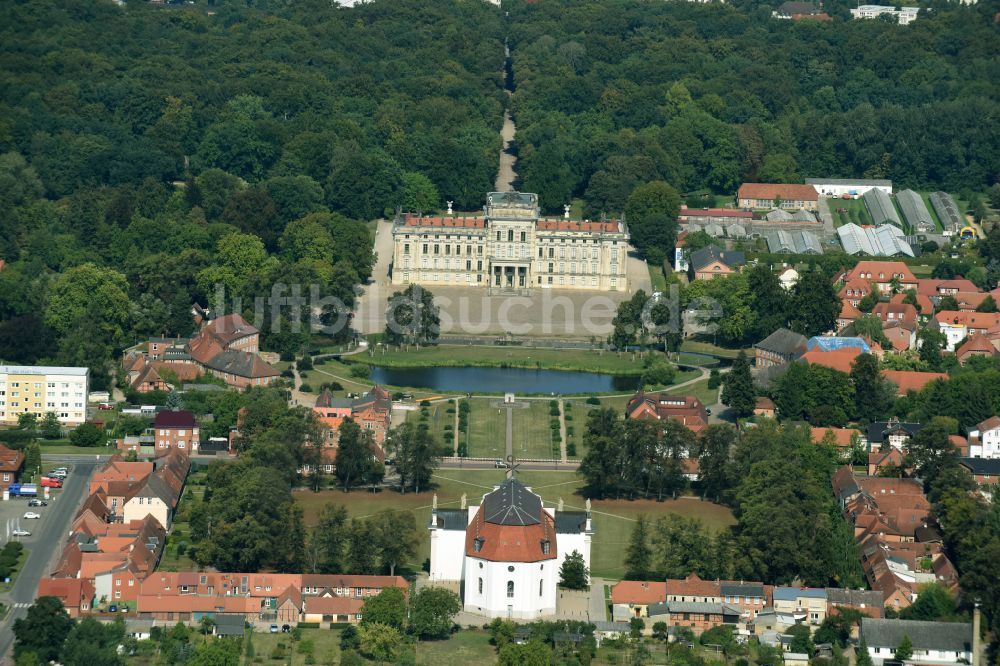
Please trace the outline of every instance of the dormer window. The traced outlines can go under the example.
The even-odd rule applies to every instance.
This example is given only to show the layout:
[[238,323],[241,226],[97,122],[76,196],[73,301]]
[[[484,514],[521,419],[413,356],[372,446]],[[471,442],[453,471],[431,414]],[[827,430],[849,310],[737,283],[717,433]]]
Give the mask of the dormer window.
[[542,554],[550,554],[550,548],[551,542],[547,539],[542,539],[541,544]]
[[476,537],[473,542],[473,551],[477,553],[481,551],[484,541],[483,537]]

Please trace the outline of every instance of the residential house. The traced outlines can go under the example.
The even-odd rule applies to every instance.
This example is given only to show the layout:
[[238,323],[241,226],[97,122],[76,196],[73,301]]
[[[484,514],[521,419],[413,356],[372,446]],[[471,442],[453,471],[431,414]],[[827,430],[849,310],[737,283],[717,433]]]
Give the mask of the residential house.
[[901,450],[906,448],[910,439],[923,428],[923,424],[902,422],[894,419],[886,422],[874,422],[869,425],[866,431],[866,435],[863,445],[867,446],[869,450],[878,450],[887,445]]
[[879,476],[884,472],[888,470],[901,470],[904,466],[905,455],[901,450],[893,447],[889,447],[883,450],[879,450],[871,451],[868,455],[868,476]]
[[888,340],[890,345],[889,350],[895,353],[901,353],[916,348],[917,325],[899,321],[895,321],[884,324],[882,330],[884,337]]
[[764,397],[758,397],[755,404],[754,415],[769,418],[776,418],[776,407],[774,402],[770,398]]
[[[975,458],[965,457],[960,459],[959,463],[973,478],[976,483],[981,487],[990,488],[1000,484],[1000,458]],[[992,493],[989,489],[987,492]]]
[[795,360],[807,351],[807,338],[786,328],[779,328],[758,343],[754,345],[755,353],[755,366],[759,368],[781,365]]
[[974,638],[971,624],[955,622],[939,622],[892,619],[862,618],[860,638],[867,646],[869,655],[876,666],[880,666],[886,661],[896,661],[895,653],[904,639],[908,637],[913,647],[913,654],[904,661],[909,664],[933,664],[937,666],[945,666],[974,663],[973,644],[979,642]]
[[879,302],[872,310],[872,314],[879,318],[884,324],[899,321],[914,324],[918,322],[918,312],[914,305],[906,303]]
[[1000,459],[1000,416],[993,416],[981,422],[973,429],[969,431],[969,457],[978,458]]
[[841,310],[837,318],[837,332],[839,333],[852,324],[863,315],[853,302],[849,299],[842,297],[841,306]]
[[936,298],[947,295],[954,296],[962,292],[979,292],[980,290],[974,283],[962,277],[949,279],[933,278],[924,278],[917,281],[916,290],[918,294],[927,296],[931,298]]
[[840,450],[844,451],[848,451],[853,448],[855,441],[860,442],[861,438],[861,432],[853,428],[825,427],[813,427],[811,430],[811,436],[813,443],[819,444],[825,442],[830,442]]
[[959,363],[963,365],[967,363],[970,358],[978,356],[990,358],[996,356],[998,352],[997,348],[993,344],[987,337],[979,333],[974,333],[967,338],[966,341],[957,348],[955,353]]
[[[14,483],[18,481],[24,466],[25,457],[22,452],[13,450],[0,443],[0,489],[5,491]],[[34,473],[41,470],[28,470],[29,474]]]
[[697,431],[708,425],[708,412],[697,396],[674,395],[666,393],[648,393],[641,390],[629,400],[626,406],[626,417],[632,419],[646,418],[660,420],[676,420],[691,429]]
[[818,210],[818,196],[815,186],[803,184],[745,183],[739,189],[737,195],[739,207],[746,209],[769,209],[776,207],[788,210],[803,209],[813,211]]
[[613,617],[617,620],[627,620],[634,617],[642,618],[649,617],[649,606],[666,600],[667,583],[662,581],[637,581],[625,580],[613,585],[611,592],[611,600],[613,608]]
[[666,611],[665,615],[660,611],[650,617],[655,620],[663,619],[669,627],[687,628],[697,634],[725,624],[735,626],[739,624],[741,615],[740,609],[732,605],[716,602],[700,602],[668,601],[663,604]]
[[882,370],[882,376],[889,380],[897,387],[897,396],[905,396],[909,391],[919,392],[932,382],[938,380],[948,380],[948,373],[912,371]]
[[38,597],[49,596],[59,598],[68,614],[72,618],[77,618],[83,613],[89,612],[95,599],[95,591],[92,583],[86,579],[42,577],[39,582]]
[[[935,306],[930,297],[924,294],[917,293],[915,299],[916,303],[915,305],[921,318],[929,318],[935,310]],[[898,293],[890,297],[890,303],[903,303],[908,299],[908,294],[902,293]]]
[[987,334],[1000,328],[1000,313],[987,313],[952,311],[940,311],[935,314],[931,324],[946,336],[947,343],[946,349],[953,352],[959,344],[968,337],[977,334]]
[[153,423],[156,455],[163,455],[168,451],[177,450],[187,455],[198,452],[198,446],[200,439],[200,430],[194,416],[190,411],[183,410],[175,411],[165,410],[157,413]]
[[841,609],[852,609],[874,618],[880,618],[883,614],[884,603],[881,593],[876,591],[846,588],[826,588],[827,600],[827,616]]
[[845,283],[850,283],[856,280],[862,280],[868,283],[875,283],[881,293],[887,294],[891,292],[895,285],[901,291],[917,288],[918,281],[909,268],[905,263],[896,261],[884,261],[867,260],[859,262],[841,277]]
[[800,277],[800,275],[795,268],[789,266],[785,268],[778,273],[778,280],[784,290],[789,291],[796,285]]
[[741,251],[726,251],[715,244],[689,253],[689,271],[695,280],[711,279],[718,276],[730,275],[738,272],[745,263],[745,254]]
[[825,589],[817,588],[802,588],[778,586],[774,588],[773,597],[773,608],[780,621],[782,616],[792,619],[792,624],[805,623],[818,626],[825,619],[827,611],[827,594]]
[[683,579],[666,579],[666,602],[685,602],[722,603],[721,590],[719,581],[709,581],[701,579],[697,574],[692,573]]
[[[838,296],[844,304],[848,304],[856,309],[862,300],[873,290],[872,281],[864,278],[852,278],[846,280],[838,291]],[[856,318],[861,316],[860,311]],[[849,314],[854,311],[849,311]]]

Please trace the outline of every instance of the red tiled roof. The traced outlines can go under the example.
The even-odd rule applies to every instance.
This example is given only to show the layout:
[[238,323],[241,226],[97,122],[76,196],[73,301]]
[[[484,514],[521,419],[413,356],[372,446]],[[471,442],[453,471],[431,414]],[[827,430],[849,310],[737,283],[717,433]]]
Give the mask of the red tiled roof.
[[929,296],[936,296],[944,291],[973,292],[980,292],[979,288],[972,282],[964,278],[946,279],[926,278],[917,280],[917,284],[916,289],[918,294]]
[[[466,552],[468,556],[492,561],[511,562],[533,562],[555,559],[557,555],[557,544],[554,521],[546,511],[541,511],[540,522],[528,525],[497,524],[485,520],[485,505],[481,505],[467,531],[466,542]],[[547,539],[550,545],[548,554],[543,552],[542,541]],[[474,542],[477,538],[481,539],[482,545],[479,551],[474,550]]]
[[615,233],[621,231],[621,226],[619,222],[615,221],[598,222],[590,221],[579,221],[560,219],[539,219],[536,223],[536,229],[546,231],[579,231],[594,232]]
[[82,601],[89,601],[95,596],[96,592],[93,585],[89,580],[74,578],[43,578],[39,580],[38,596],[52,596],[61,599],[66,608],[79,608]]
[[842,302],[842,307],[837,319],[850,320],[855,320],[861,317],[862,313],[853,305],[847,300],[845,298]]
[[872,311],[878,318],[884,322],[889,321],[917,321],[918,315],[915,305],[906,303],[880,303],[876,304]]
[[25,457],[23,453],[10,449],[0,443],[0,471],[5,472],[16,472],[20,470],[24,462]]
[[860,436],[860,432],[856,429],[831,427],[827,428],[812,427],[811,430],[812,439],[814,443],[820,443],[826,436],[828,432],[832,433],[837,446],[841,448],[847,448],[851,447],[852,437],[856,434]]
[[808,363],[821,365],[849,374],[851,371],[855,358],[862,353],[861,349],[857,347],[848,347],[829,351],[823,351],[816,349],[806,352],[800,359]]
[[961,360],[966,354],[980,354],[992,356],[996,354],[997,350],[989,340],[981,334],[976,333],[970,336],[963,345],[956,350],[956,356]]
[[779,198],[784,201],[815,201],[819,199],[815,188],[811,185],[797,184],[751,183],[743,183],[739,189],[738,194],[738,199],[761,199],[772,200]]
[[659,581],[638,581],[624,580],[613,586],[611,592],[612,604],[627,604],[646,605],[666,601],[667,582]]
[[666,596],[682,596],[715,597],[720,595],[720,585],[718,581],[709,581],[703,580],[693,573],[684,579],[666,579]]
[[469,218],[465,217],[419,216],[407,213],[404,224],[411,227],[418,226],[461,228],[485,228],[485,219],[476,217]]
[[259,333],[259,331],[245,320],[241,315],[235,313],[226,315],[211,320],[200,330],[199,335],[205,333],[210,334],[218,339],[223,345],[227,345],[232,342],[238,339]]
[[935,314],[935,320],[940,323],[954,325],[962,325],[979,330],[987,330],[1000,326],[1000,313],[984,313],[957,311],[942,311]]
[[897,261],[884,261],[866,260],[858,263],[847,275],[847,280],[859,279],[870,273],[871,277],[864,277],[864,280],[888,283],[894,275],[900,275],[899,280],[901,284],[917,284],[917,279],[905,263]]
[[303,611],[307,614],[334,615],[354,615],[360,613],[364,603],[364,599],[354,597],[320,596],[306,596],[303,600]]
[[720,208],[710,208],[706,209],[688,208],[683,205],[678,214],[679,218],[706,217],[716,217],[739,218],[750,220],[752,219],[753,213],[749,211]]
[[898,388],[897,395],[904,395],[909,391],[914,391],[919,392],[928,384],[937,379],[947,380],[949,376],[945,373],[910,371],[884,370],[882,373],[884,377],[896,384]]

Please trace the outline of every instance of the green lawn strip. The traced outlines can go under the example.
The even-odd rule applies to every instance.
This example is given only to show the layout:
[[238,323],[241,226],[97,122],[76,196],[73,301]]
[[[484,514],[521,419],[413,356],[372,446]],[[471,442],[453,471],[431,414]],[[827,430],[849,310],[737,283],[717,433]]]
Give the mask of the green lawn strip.
[[944,227],[940,219],[929,198],[930,192],[918,192],[923,200],[926,207],[930,214],[931,218],[934,222],[938,231],[943,230]]
[[651,287],[654,292],[664,292],[666,289],[666,279],[662,268],[654,265],[648,265],[651,282]]
[[718,402],[718,393],[719,389],[708,389],[708,379],[706,378],[683,387],[667,389],[666,393],[677,395],[692,395],[697,396],[705,406],[710,406]]
[[[388,491],[373,492],[361,490],[344,493],[338,490],[326,490],[316,493],[306,490],[296,490],[293,497],[302,508],[306,525],[312,525],[326,502],[345,505],[350,517],[368,517],[384,509],[413,511],[418,526],[428,525],[433,497],[436,493],[440,508],[459,508],[461,495],[466,494],[469,506],[478,505],[482,496],[505,478],[504,470],[448,470],[437,470],[434,477],[435,489],[417,494]],[[641,513],[653,518],[669,512],[699,518],[714,529],[733,524],[732,514],[727,508],[695,499],[683,499],[660,502],[652,501],[596,500],[592,503],[595,533],[592,548],[592,567],[594,575],[618,579],[625,574],[621,554],[626,547],[635,518]],[[518,479],[541,496],[546,506],[555,506],[562,497],[566,510],[585,510],[585,500],[577,494],[583,481],[575,472],[549,471],[527,471],[518,473]],[[408,565],[417,570],[429,555],[429,539],[426,530],[421,529],[418,552]]]
[[[540,459],[559,458],[559,431],[551,429],[550,424],[552,420],[558,421],[558,417],[549,416],[549,401],[545,400],[530,401],[528,408],[517,408],[512,410],[513,420],[513,445],[514,455],[520,459]],[[504,421],[504,434],[506,426],[506,415],[502,414]]]
[[497,660],[495,647],[491,645],[489,633],[481,629],[465,629],[453,634],[447,641],[419,641],[415,647],[418,664],[495,664]]
[[43,461],[49,456],[64,455],[87,455],[91,456],[100,455],[112,455],[117,452],[117,448],[104,446],[92,447],[79,447],[66,444],[46,444],[40,441],[40,450],[42,455]]
[[498,398],[470,399],[471,410],[469,416],[468,451],[468,457],[481,457],[504,458],[506,454],[505,444],[506,426],[506,415],[504,409],[491,406]]
[[26,548],[22,549],[22,550],[18,560],[10,575],[10,583],[0,582],[0,593],[8,593],[12,589],[23,566],[30,554],[30,551]]
[[678,362],[687,365],[702,367],[711,367],[718,366],[720,363],[718,359],[714,358],[708,358],[704,356],[681,352],[678,358]]
[[439,345],[406,351],[390,350],[372,355],[362,354],[352,357],[357,362],[389,367],[408,368],[435,367],[520,367],[592,372],[623,375],[639,374],[642,370],[641,362],[635,354],[595,350],[571,350],[519,347],[464,346],[456,345]]
[[[308,662],[320,665],[334,665],[340,663],[340,649],[341,629],[313,629],[301,629],[301,641],[293,641],[291,634],[254,632],[252,636],[254,659],[247,659],[245,655],[245,644],[241,663],[248,665],[258,663],[284,664],[288,666],[305,666]],[[302,644],[311,644],[313,659],[307,662],[307,653],[303,651]]]

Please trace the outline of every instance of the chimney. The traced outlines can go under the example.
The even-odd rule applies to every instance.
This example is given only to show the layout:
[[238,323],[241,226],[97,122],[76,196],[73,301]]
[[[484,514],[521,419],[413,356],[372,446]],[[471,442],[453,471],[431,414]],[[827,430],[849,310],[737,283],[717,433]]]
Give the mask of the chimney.
[[972,657],[971,662],[972,666],[981,666],[981,655],[982,649],[980,637],[980,631],[981,615],[980,606],[977,601],[974,606],[972,632],[973,630],[972,649]]

